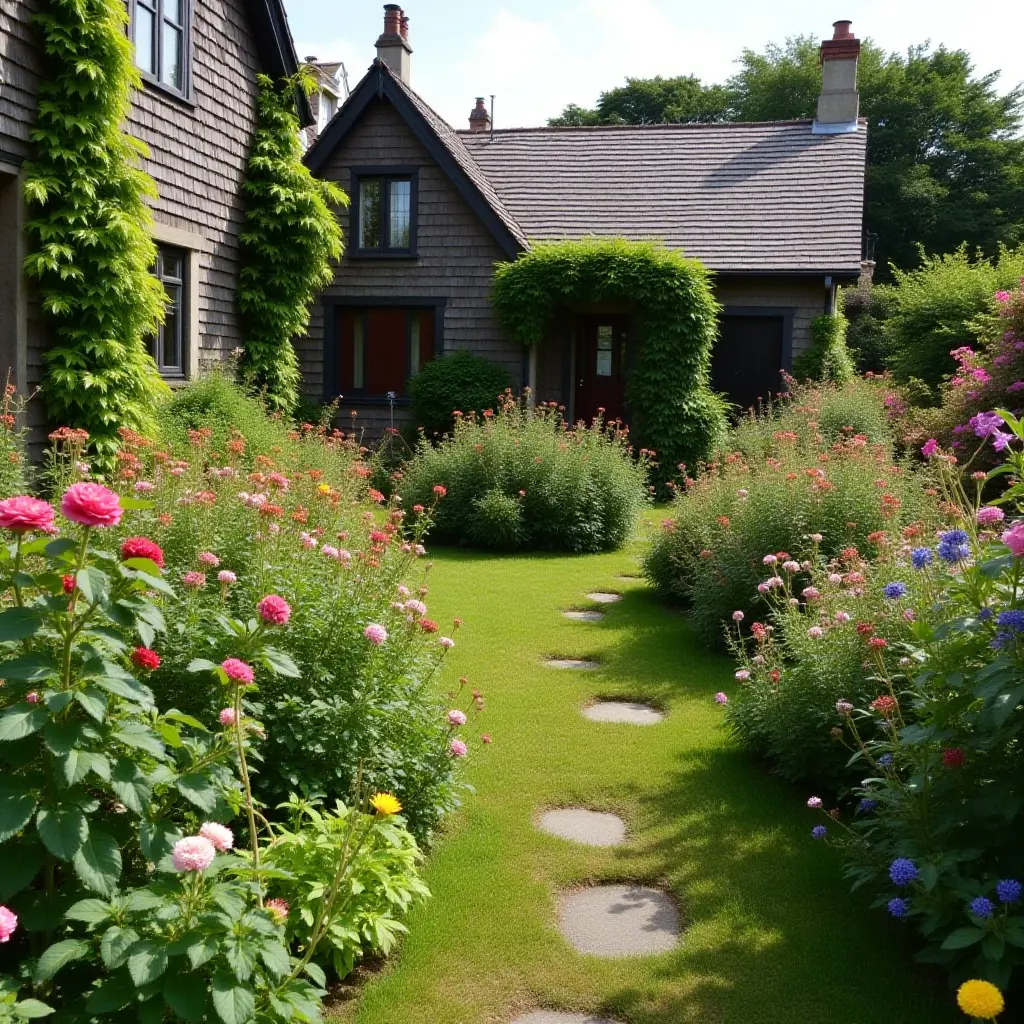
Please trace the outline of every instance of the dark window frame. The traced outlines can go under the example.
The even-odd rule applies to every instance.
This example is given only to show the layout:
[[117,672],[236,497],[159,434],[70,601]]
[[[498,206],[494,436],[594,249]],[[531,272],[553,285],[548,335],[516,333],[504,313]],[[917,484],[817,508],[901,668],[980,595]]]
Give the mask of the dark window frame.
[[[351,168],[352,181],[351,186],[350,227],[349,238],[354,240],[354,244],[348,248],[348,256],[352,259],[417,259],[418,233],[417,229],[418,211],[418,168],[410,166],[369,166]],[[409,246],[405,248],[394,248],[387,244],[390,231],[389,217],[390,213],[390,191],[387,185],[393,181],[410,181],[410,221]],[[363,248],[361,226],[361,182],[376,178],[382,182],[380,229],[381,245],[376,248]]]
[[788,372],[792,372],[793,358],[793,341],[794,319],[797,309],[791,306],[760,306],[724,305],[719,314],[719,318],[730,317],[776,317],[782,319],[783,323],[782,348],[782,369]]
[[180,90],[162,79],[163,63],[163,29],[165,20],[177,25],[173,19],[165,19],[164,11],[165,5],[172,5],[177,0],[129,0],[129,38],[134,49],[138,7],[142,6],[154,13],[154,60],[155,72],[150,72],[139,65],[136,54],[135,62],[145,84],[189,105],[193,105],[192,92],[193,79],[192,72],[194,0],[182,0],[184,20],[180,27],[182,34],[182,82]]
[[[152,271],[170,296],[177,291],[176,344],[179,357],[177,364],[164,363],[163,358],[166,348],[167,322],[161,323],[151,341],[151,353],[162,378],[173,380],[186,380],[188,375],[189,329],[189,308],[190,296],[188,287],[191,253],[188,249],[168,244],[157,243],[157,259]],[[167,274],[164,267],[165,255],[172,251],[180,260],[181,277],[172,277]]]
[[[323,398],[329,404],[341,394],[340,338],[341,334],[341,315],[344,310],[363,311],[378,308],[434,309],[434,361],[444,355],[444,316],[448,300],[444,297],[409,296],[405,297],[377,296],[355,298],[329,297],[323,298],[323,322],[326,328],[323,337]],[[354,392],[344,395],[344,404],[354,406],[378,406],[390,402],[386,394],[368,394],[363,391]],[[407,320],[406,351],[406,383],[411,369],[411,329]],[[397,407],[409,406],[411,400],[407,394],[396,394],[395,403]]]

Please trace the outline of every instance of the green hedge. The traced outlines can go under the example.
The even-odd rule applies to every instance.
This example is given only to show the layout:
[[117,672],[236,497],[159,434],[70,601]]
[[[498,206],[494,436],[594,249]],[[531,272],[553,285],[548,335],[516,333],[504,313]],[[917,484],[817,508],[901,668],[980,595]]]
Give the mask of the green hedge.
[[498,405],[499,397],[512,382],[503,367],[487,359],[458,349],[443,357],[429,362],[410,381],[408,386],[416,425],[429,436],[451,433],[454,425],[453,412],[457,410],[466,415],[473,413],[482,414],[485,409],[493,409]]
[[798,357],[794,364],[794,374],[798,379],[844,383],[852,379],[855,374],[854,364],[846,345],[847,320],[841,311],[830,314],[824,314],[814,319],[811,325],[812,347]]
[[539,245],[515,261],[497,265],[493,302],[500,321],[513,337],[528,346],[544,344],[548,326],[557,311],[575,302],[627,302],[634,312],[636,328],[635,358],[626,383],[632,435],[636,444],[656,452],[659,465],[655,472],[660,484],[675,474],[678,463],[692,464],[708,456],[725,431],[725,405],[710,389],[710,359],[717,332],[718,305],[712,295],[709,272],[699,262],[650,243],[592,239]]

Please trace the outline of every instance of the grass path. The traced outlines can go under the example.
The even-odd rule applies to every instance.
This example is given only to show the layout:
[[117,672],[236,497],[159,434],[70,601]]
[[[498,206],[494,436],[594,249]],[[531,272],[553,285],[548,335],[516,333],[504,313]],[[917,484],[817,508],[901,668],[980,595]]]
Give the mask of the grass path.
[[[447,668],[448,681],[464,674],[487,695],[486,723],[495,745],[475,754],[470,776],[477,789],[431,856],[426,877],[435,897],[410,916],[410,935],[399,955],[334,1017],[355,1024],[499,1024],[535,1007],[598,1012],[631,1024],[795,1024],[937,1024],[958,1019],[951,996],[934,976],[915,973],[898,927],[849,896],[832,852],[812,842],[802,796],[735,751],[711,696],[731,683],[730,663],[703,651],[679,616],[656,605],[641,581],[615,579],[637,568],[629,551],[600,556],[498,558],[446,550],[434,553],[430,615],[443,622],[457,615],[466,620]],[[636,880],[666,887],[681,906],[685,932],[677,951],[652,957],[609,960],[577,955],[555,928],[556,894],[561,889],[591,882]],[[618,848],[587,848],[539,833],[532,824],[538,810],[571,803],[616,812],[629,823],[630,842]],[[666,722],[647,728],[587,722],[578,711],[593,695],[651,699],[670,712]],[[562,609],[587,606],[586,591],[619,590],[625,595],[598,624],[566,620]],[[592,657],[604,663],[599,671],[558,671],[540,664],[545,655]]]

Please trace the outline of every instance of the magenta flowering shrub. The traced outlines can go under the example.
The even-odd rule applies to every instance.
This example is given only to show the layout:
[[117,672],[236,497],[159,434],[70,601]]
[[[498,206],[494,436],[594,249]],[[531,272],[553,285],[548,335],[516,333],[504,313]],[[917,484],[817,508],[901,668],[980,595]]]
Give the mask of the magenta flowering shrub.
[[[842,558],[816,568],[809,587],[790,583],[783,567],[781,585],[772,587],[775,610],[770,623],[751,627],[752,640],[737,638],[738,686],[726,708],[734,729],[751,708],[792,703],[792,680],[836,674],[840,685],[820,690],[820,700],[836,697],[828,714],[819,701],[810,720],[846,763],[837,788],[825,767],[820,779],[801,773],[811,793],[807,806],[821,816],[810,836],[841,847],[852,884],[875,894],[874,906],[917,928],[925,944],[919,959],[947,967],[954,983],[980,976],[1005,990],[1024,959],[1024,771],[1019,749],[1024,720],[1024,521],[1020,517],[1024,488],[1024,424],[1001,410],[998,423],[1008,438],[1005,462],[988,474],[977,471],[966,485],[955,458],[936,447],[931,456],[951,519],[946,528],[891,542],[872,558]],[[995,506],[982,504],[983,487],[995,476],[1009,476],[1012,482]],[[843,673],[845,647],[857,652],[862,674]]]

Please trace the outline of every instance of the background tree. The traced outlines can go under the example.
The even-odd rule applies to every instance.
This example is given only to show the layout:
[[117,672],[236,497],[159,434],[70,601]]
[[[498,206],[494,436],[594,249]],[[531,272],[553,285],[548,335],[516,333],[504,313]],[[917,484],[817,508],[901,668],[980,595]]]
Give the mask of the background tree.
[[[919,245],[929,252],[952,252],[964,243],[991,257],[1002,243],[1011,246],[1024,242],[1024,139],[1019,137],[1024,117],[1024,90],[1019,85],[1001,96],[997,88],[998,72],[976,78],[967,52],[919,45],[904,54],[887,53],[867,39],[862,45],[859,67],[861,115],[869,120],[865,226],[876,238],[875,255],[884,278],[891,263],[906,270],[920,264]],[[784,46],[770,44],[760,53],[745,49],[736,72],[725,86],[702,86],[694,77],[629,79],[626,85],[602,94],[594,111],[574,107],[576,120],[561,123],[645,123],[696,120],[761,121],[814,117],[821,79],[817,38],[804,36],[788,39]]]

